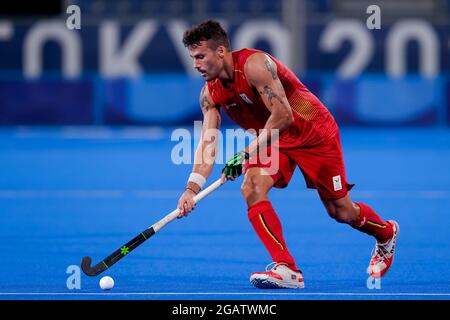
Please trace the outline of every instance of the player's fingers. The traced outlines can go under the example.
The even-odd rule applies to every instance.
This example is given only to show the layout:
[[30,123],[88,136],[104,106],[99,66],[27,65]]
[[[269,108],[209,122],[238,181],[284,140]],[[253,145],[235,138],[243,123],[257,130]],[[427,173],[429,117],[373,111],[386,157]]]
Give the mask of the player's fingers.
[[186,201],[188,206],[189,212],[191,212],[194,208],[195,205],[192,198],[190,199],[189,199]]
[[178,217],[179,218],[181,218],[185,216],[186,215],[184,207],[184,206],[182,203]]
[[222,174],[221,177],[221,182],[223,183],[227,180],[227,176],[224,174]]
[[186,211],[189,212],[192,210],[191,204],[190,203],[190,199],[186,199],[185,203]]
[[183,204],[180,200],[178,203],[177,209],[178,208],[180,212],[179,211],[179,216],[181,216],[184,211]]
[[190,211],[188,202],[185,202],[183,206],[184,207],[184,211],[183,215],[186,216],[187,216]]

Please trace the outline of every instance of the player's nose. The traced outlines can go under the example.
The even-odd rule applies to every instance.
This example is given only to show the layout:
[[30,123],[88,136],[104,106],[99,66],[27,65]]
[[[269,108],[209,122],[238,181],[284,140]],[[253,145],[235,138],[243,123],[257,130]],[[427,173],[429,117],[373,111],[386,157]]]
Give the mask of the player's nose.
[[199,71],[201,66],[199,62],[194,60],[193,64],[194,70],[195,68],[198,72]]

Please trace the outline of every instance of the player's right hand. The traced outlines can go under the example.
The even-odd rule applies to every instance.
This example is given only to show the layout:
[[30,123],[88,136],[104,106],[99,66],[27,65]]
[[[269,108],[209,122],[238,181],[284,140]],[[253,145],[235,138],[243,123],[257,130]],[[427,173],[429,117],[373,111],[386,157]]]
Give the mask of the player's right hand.
[[178,202],[178,206],[177,206],[180,211],[180,212],[177,218],[181,218],[187,216],[195,207],[195,203],[193,199],[196,194],[191,190],[190,189],[186,189],[184,193],[181,196]]
[[242,174],[244,162],[249,159],[249,153],[245,151],[241,151],[234,155],[231,159],[226,162],[225,166],[222,170],[222,182],[226,179],[230,180],[234,180]]

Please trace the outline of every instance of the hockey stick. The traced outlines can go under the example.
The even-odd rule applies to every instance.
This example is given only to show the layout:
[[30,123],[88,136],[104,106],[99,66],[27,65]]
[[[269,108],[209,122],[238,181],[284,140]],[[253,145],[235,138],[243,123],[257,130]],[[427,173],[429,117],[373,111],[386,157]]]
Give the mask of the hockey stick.
[[[91,267],[91,259],[88,255],[82,259],[81,266],[84,273],[89,276],[96,276],[98,275],[116,263],[147,240],[161,229],[167,224],[178,217],[180,210],[177,208],[160,220],[142,232],[99,263],[93,267]],[[213,183],[194,197],[193,199],[195,203],[199,202],[202,199],[222,185],[224,183],[219,179]]]

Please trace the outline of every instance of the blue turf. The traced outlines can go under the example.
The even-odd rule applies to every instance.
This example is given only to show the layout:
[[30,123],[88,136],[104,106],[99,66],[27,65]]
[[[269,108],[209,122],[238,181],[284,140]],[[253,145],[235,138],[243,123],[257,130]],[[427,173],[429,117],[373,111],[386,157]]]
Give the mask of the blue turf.
[[[0,266],[0,299],[307,299],[450,299],[450,168],[450,130],[431,129],[342,129],[342,137],[348,177],[356,186],[352,192],[353,199],[368,203],[384,217],[399,220],[401,229],[396,260],[391,271],[382,280],[380,289],[369,290],[366,286],[367,276],[365,272],[374,241],[345,225],[337,224],[327,216],[314,190],[306,190],[300,171],[296,172],[288,189],[272,191],[271,198],[284,226],[285,236],[290,249],[304,273],[306,288],[302,290],[257,290],[247,281],[251,272],[263,270],[270,259],[248,223],[245,203],[239,192],[240,182],[229,183],[200,203],[188,219],[175,221],[105,273],[116,279],[115,289],[104,294],[97,285],[100,277],[92,278],[81,276],[81,290],[68,290],[66,286],[66,267],[79,263],[83,255],[90,255],[96,263],[150,225],[174,209],[191,167],[172,165],[170,154],[175,143],[170,140],[170,130],[131,132],[126,129],[77,131],[65,128],[16,129],[0,129],[0,236],[2,247]],[[218,177],[221,167],[217,165],[212,177]]]

